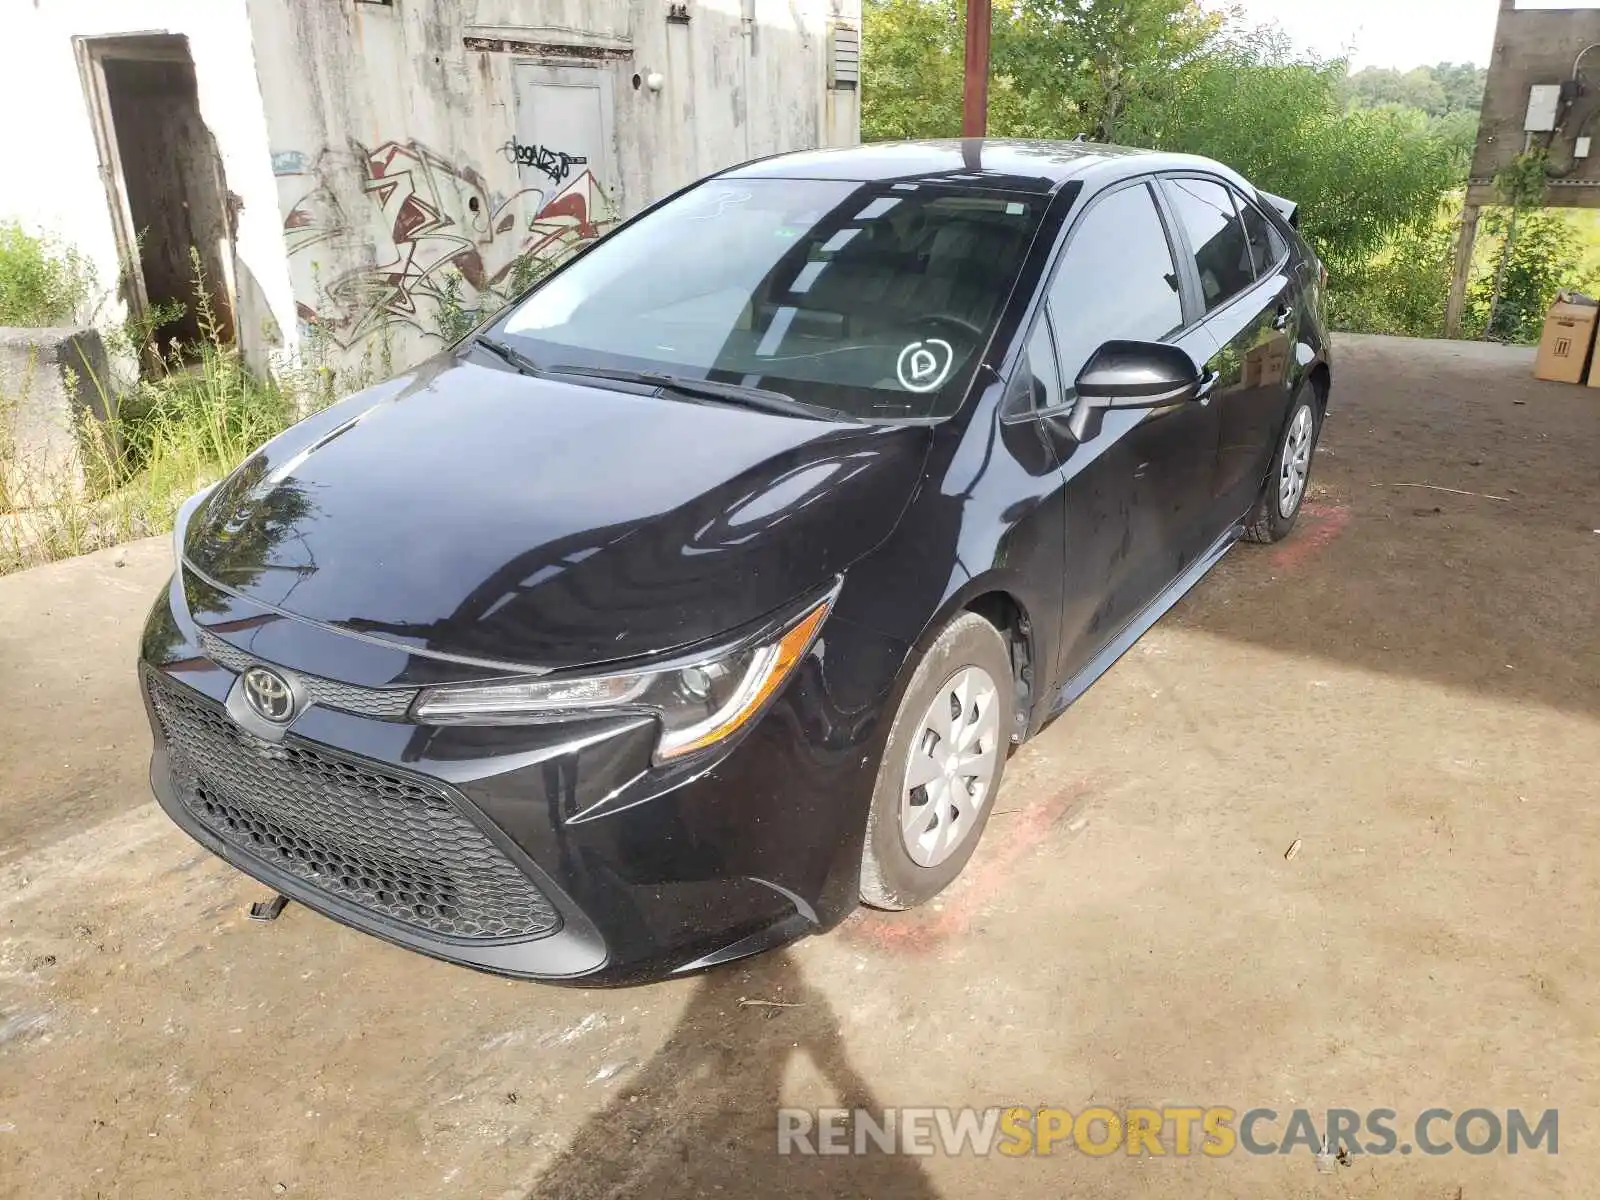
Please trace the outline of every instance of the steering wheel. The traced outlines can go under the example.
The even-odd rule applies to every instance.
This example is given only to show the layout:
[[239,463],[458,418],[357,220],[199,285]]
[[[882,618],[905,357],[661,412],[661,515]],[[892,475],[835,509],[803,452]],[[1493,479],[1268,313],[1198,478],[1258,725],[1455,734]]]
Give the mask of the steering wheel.
[[950,314],[935,314],[920,318],[923,323],[952,328],[966,335],[976,349],[986,338],[987,331],[982,327],[961,317]]

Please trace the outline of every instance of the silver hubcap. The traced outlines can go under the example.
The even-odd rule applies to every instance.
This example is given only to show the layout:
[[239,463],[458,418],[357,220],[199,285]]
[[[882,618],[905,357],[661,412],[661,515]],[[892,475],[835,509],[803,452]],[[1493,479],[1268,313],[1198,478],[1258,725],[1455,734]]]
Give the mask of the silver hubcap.
[[1296,412],[1286,438],[1281,460],[1278,502],[1280,516],[1287,518],[1295,514],[1304,493],[1309,472],[1314,424],[1312,413],[1308,406],[1302,406]]
[[919,723],[906,770],[900,809],[903,842],[910,858],[921,867],[934,867],[948,858],[969,836],[988,798],[999,765],[1000,743],[998,692],[994,680],[982,667],[965,666],[944,683]]

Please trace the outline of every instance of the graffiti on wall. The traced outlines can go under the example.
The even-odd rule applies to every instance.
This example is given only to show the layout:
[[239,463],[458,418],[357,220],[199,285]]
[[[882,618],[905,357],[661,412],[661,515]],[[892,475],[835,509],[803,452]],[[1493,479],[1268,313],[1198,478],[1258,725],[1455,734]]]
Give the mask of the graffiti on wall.
[[327,152],[316,158],[290,151],[273,155],[285,204],[284,236],[295,281],[300,319],[346,348],[382,332],[410,331],[437,339],[441,304],[473,309],[500,303],[520,260],[558,258],[582,240],[595,237],[613,218],[607,197],[584,160],[557,154],[552,162],[560,177],[536,161],[532,164],[553,180],[550,187],[525,187],[508,196],[496,193],[477,170],[457,164],[417,141],[389,141],[372,149],[354,142],[349,149],[357,170],[351,174],[348,159]]
[[559,184],[568,178],[574,165],[587,165],[587,158],[568,154],[540,144],[527,145],[513,137],[502,149],[508,161],[516,165],[529,167],[541,172],[553,182]]

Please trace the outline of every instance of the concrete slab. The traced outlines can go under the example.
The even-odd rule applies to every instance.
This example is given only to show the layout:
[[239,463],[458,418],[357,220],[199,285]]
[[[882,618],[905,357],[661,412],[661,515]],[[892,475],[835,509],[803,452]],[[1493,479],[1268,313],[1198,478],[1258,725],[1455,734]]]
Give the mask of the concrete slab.
[[[1600,969],[1587,949],[1600,907],[1600,817],[1591,803],[1599,763],[1600,397],[1584,389],[1534,383],[1515,351],[1341,338],[1335,400],[1303,528],[1278,548],[1240,548],[1067,715],[1014,759],[985,843],[964,879],[936,906],[910,915],[861,914],[833,935],[700,978],[621,992],[564,991],[496,980],[417,958],[292,907],[274,926],[249,924],[243,907],[264,891],[207,856],[169,826],[142,792],[146,738],[130,669],[137,626],[167,567],[161,542],[0,580],[0,1104],[0,1195],[247,1196],[1099,1196],[1448,1197],[1585,1193],[1600,1164]],[[1347,1166],[1310,1154],[1094,1158],[1060,1146],[1052,1157],[787,1157],[774,1154],[777,1106],[1177,1105],[1398,1111],[1401,1134],[1425,1108],[1560,1109],[1560,1153],[1355,1156]]]

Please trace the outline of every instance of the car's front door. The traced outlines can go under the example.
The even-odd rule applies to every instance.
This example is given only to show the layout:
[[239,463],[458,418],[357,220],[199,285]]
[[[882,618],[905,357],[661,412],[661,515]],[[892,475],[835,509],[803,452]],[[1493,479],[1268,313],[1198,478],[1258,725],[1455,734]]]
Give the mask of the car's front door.
[[1295,293],[1287,265],[1287,245],[1236,191],[1210,176],[1164,176],[1161,187],[1192,258],[1206,312],[1205,326],[1222,349],[1217,365],[1219,376],[1214,393],[1219,429],[1211,491],[1214,501],[1210,523],[1218,530],[1246,515],[1256,498],[1286,409],[1293,324],[1298,318],[1292,303]]
[[[1046,309],[1029,342],[1037,373],[1051,376],[1035,418],[1058,455],[1063,478],[1066,532],[1064,597],[1057,679],[1064,681],[1076,673],[1191,563],[1198,552],[1194,531],[1208,508],[1217,432],[1215,412],[1206,402],[1188,401],[1156,409],[1106,411],[1099,431],[1080,443],[1067,430],[1077,399],[1074,382],[1093,353],[1109,340],[1170,341],[1188,350],[1198,365],[1213,359],[1216,345],[1202,328],[1193,328],[1169,234],[1148,181],[1138,180],[1097,197],[1075,223],[1048,287]],[[1055,371],[1039,366],[1053,355]]]

